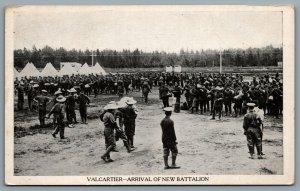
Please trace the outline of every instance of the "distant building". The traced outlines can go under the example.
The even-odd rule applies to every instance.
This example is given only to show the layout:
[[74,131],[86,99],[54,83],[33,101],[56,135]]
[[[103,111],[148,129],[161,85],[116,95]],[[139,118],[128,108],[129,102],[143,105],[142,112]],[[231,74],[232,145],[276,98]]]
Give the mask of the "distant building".
[[82,64],[81,63],[73,62],[61,62],[60,65],[60,71],[62,68],[63,67],[66,65],[70,65],[74,68],[75,68],[76,71],[80,70],[78,69],[81,68]]

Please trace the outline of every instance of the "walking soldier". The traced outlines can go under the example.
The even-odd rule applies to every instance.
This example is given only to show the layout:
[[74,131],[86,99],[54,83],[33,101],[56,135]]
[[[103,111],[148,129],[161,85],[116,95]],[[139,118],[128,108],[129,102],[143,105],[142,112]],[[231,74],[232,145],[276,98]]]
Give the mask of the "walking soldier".
[[[163,109],[165,112],[165,117],[161,122],[160,124],[162,129],[162,139],[164,155],[164,159],[165,169],[176,169],[180,168],[180,167],[176,165],[176,158],[178,153],[177,144],[177,140],[174,127],[174,123],[172,119],[170,117],[172,113],[173,108],[171,107],[167,107]],[[170,167],[168,164],[168,157],[171,150],[172,154],[172,164]]]
[[258,159],[262,159],[262,132],[261,127],[262,121],[260,117],[257,113],[254,112],[254,108],[255,104],[253,103],[248,103],[247,105],[249,109],[249,113],[247,113],[244,117],[243,127],[244,131],[244,135],[248,136],[247,137],[247,143],[250,155],[250,158],[253,159],[254,150],[254,146],[256,146],[257,149]]
[[57,121],[57,125],[54,132],[52,134],[53,137],[56,138],[56,134],[59,132],[60,133],[60,137],[61,139],[65,139],[64,134],[64,121],[65,111],[65,107],[64,103],[66,99],[66,98],[61,95],[59,96],[58,96],[56,100],[57,102],[52,108],[48,115],[48,119],[53,114],[55,121]]
[[46,107],[49,102],[51,102],[51,100],[47,97],[46,96],[47,91],[46,90],[42,90],[42,95],[35,98],[34,97],[34,101],[38,103],[38,106],[39,116],[40,125],[42,128],[45,124],[46,111]]

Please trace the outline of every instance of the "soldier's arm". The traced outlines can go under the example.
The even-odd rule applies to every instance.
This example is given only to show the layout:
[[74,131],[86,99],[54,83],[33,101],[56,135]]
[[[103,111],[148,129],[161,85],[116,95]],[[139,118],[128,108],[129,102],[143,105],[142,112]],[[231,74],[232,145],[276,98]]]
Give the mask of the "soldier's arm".
[[56,105],[54,105],[51,109],[48,115],[48,117],[49,119],[52,114],[53,114],[54,110],[54,109]]

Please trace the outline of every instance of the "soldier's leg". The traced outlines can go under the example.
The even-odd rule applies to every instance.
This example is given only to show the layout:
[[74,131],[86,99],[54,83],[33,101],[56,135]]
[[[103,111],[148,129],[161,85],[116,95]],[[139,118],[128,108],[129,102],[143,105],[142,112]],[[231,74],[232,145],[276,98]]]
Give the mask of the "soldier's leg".
[[253,137],[251,132],[248,132],[247,135],[247,145],[249,150],[250,156],[250,158],[253,158],[254,150],[254,146]]
[[165,166],[164,169],[170,169],[170,166],[168,164],[168,160],[169,152],[170,154],[169,148],[165,147],[163,149],[164,153],[163,158],[164,158],[164,162]]
[[214,107],[213,106],[212,113],[212,119],[211,117],[212,120],[215,119],[215,115],[216,111]]
[[176,160],[178,152],[177,146],[175,145],[171,148],[172,156],[172,163],[171,168],[173,169],[177,169],[181,167],[176,165]]
[[64,131],[65,129],[63,119],[59,118],[61,119],[58,119],[58,124],[59,128],[60,138],[62,139],[66,138],[64,136]]

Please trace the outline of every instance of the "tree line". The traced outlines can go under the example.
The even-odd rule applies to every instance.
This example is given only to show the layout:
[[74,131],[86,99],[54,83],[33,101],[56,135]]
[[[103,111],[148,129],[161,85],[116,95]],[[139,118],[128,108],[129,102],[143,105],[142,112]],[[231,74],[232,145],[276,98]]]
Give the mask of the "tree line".
[[282,61],[283,53],[282,47],[274,47],[271,45],[265,47],[259,48],[235,49],[215,50],[187,50],[181,49],[179,53],[169,53],[162,51],[144,52],[138,49],[133,50],[123,49],[122,51],[110,50],[106,49],[101,51],[98,49],[92,51],[88,49],[84,50],[75,50],[77,49],[67,50],[63,47],[55,49],[47,45],[41,49],[37,49],[34,45],[31,50],[26,48],[14,50],[14,66],[19,69],[22,69],[28,62],[32,62],[37,68],[44,68],[47,62],[52,63],[55,68],[60,69],[60,62],[77,62],[82,64],[87,63],[92,66],[92,53],[93,55],[93,63],[99,62],[103,68],[146,68],[172,66],[179,65],[189,67],[210,67],[219,66],[220,60],[220,54],[222,58],[222,65],[226,67],[236,67],[277,66],[277,63]]

